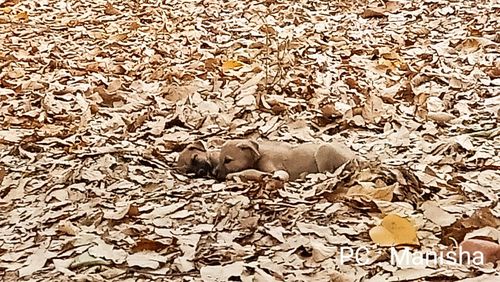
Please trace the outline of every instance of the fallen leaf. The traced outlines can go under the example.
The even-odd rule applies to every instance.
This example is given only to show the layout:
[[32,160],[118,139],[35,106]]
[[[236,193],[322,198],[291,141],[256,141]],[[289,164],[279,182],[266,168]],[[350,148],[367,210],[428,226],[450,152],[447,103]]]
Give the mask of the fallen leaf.
[[46,249],[47,241],[41,246],[35,250],[35,252],[28,257],[26,261],[26,266],[19,269],[19,277],[29,276],[38,271],[42,269],[45,265],[48,259],[50,259],[56,255],[55,253],[51,252]]
[[241,62],[236,60],[227,60],[229,61],[225,61],[222,65],[222,68],[225,72],[230,70],[237,69],[245,65]]
[[29,16],[27,12],[25,11],[23,11],[16,14],[16,19],[19,21],[23,21],[25,22],[29,20]]
[[97,245],[90,248],[89,247],[88,253],[92,256],[96,258],[103,258],[107,260],[109,260],[115,263],[116,264],[120,264],[124,262],[127,257],[127,253],[124,250],[114,249],[114,246],[106,243],[103,241],[99,241]]
[[366,18],[374,18],[385,17],[386,10],[384,8],[378,7],[375,7],[371,8],[366,8],[361,15],[361,17]]
[[436,224],[440,226],[449,226],[455,222],[456,221],[456,217],[447,212],[440,208],[438,204],[436,202],[430,201],[425,201],[421,206],[421,208],[424,212],[424,216]]
[[218,281],[229,281],[229,277],[239,277],[244,269],[243,262],[236,262],[222,266],[220,265],[209,266],[205,266],[200,269],[201,280],[208,282],[213,281],[213,282]]
[[455,137],[455,141],[463,148],[467,150],[473,150],[474,148],[473,143],[472,145],[471,139],[468,135],[464,134],[460,135]]
[[136,267],[154,269],[158,269],[160,266],[160,262],[166,262],[163,260],[165,259],[160,256],[152,252],[141,252],[130,255],[128,255],[126,260],[129,267]]
[[70,269],[76,269],[84,267],[89,267],[99,265],[109,265],[113,263],[111,261],[107,261],[100,258],[97,258],[92,256],[87,252],[85,252],[80,255],[74,259],[69,268]]
[[107,2],[105,5],[105,11],[104,11],[106,15],[116,15],[120,14],[120,11],[115,8],[111,3]]
[[359,185],[354,186],[349,188],[347,192],[346,197],[352,197],[350,198],[358,197],[362,197],[370,200],[374,199],[386,201],[392,201],[394,189],[398,186],[396,182],[395,184],[389,186],[381,187],[377,187],[377,188]]
[[435,121],[440,124],[445,124],[457,118],[453,115],[445,112],[429,112],[426,117],[434,121]]
[[148,251],[159,251],[168,247],[168,245],[166,245],[160,242],[152,240],[146,239],[141,239],[131,248],[132,252],[137,253],[135,252]]
[[0,166],[0,185],[1,185],[6,174],[6,171],[3,166]]
[[369,232],[371,239],[376,243],[381,246],[415,245],[419,245],[416,233],[416,228],[406,219],[394,214],[390,214],[385,216],[380,226],[376,226],[372,228]]

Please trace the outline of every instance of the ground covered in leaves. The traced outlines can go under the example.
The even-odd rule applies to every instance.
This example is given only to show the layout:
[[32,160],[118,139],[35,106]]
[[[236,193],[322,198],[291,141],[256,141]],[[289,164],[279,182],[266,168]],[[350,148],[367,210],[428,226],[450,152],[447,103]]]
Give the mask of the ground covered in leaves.
[[[185,0],[151,1],[0,0],[0,275],[3,281],[29,280],[34,281],[163,279],[169,281],[270,281],[433,280],[438,281],[498,279],[498,266],[490,263],[484,265],[440,263],[427,265],[391,263],[390,250],[373,241],[370,232],[389,213],[408,219],[419,238],[410,244],[413,251],[447,250],[453,244],[474,237],[499,242],[500,143],[499,136],[500,35],[498,2],[461,0],[385,1],[290,1],[278,0],[250,1]],[[354,150],[363,159],[333,173],[312,175],[303,181],[288,183],[266,180],[259,183],[221,182],[210,179],[195,179],[174,172],[175,157],[190,141],[201,140],[214,147],[231,138],[261,138],[293,143],[339,140]],[[341,261],[340,247],[367,248],[360,255],[363,265],[352,259]]]

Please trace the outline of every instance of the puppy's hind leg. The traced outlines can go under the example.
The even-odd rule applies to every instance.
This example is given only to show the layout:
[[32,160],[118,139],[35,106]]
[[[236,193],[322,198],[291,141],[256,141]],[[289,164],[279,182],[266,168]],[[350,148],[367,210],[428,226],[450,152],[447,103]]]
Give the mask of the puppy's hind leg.
[[343,145],[339,144],[321,144],[314,155],[319,172],[324,172],[328,171],[332,172],[334,171],[345,163],[355,158],[354,153],[348,148]]

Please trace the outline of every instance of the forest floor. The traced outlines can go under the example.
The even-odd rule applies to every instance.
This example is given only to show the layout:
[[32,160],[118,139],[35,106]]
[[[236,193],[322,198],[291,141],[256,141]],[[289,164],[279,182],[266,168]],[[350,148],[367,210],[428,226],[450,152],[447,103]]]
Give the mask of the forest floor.
[[[482,239],[472,250],[499,251],[486,243],[500,241],[500,128],[500,5],[498,1],[438,0],[413,1],[281,0],[250,1],[185,0],[151,1],[0,0],[0,276],[2,281],[143,281],[147,280],[182,281],[378,281],[424,280],[429,281],[499,281],[499,265],[492,262],[456,262],[434,258],[450,254],[459,243]],[[255,182],[219,181],[183,175],[173,170],[178,153],[189,143],[201,139],[211,148],[233,138],[259,138],[291,143],[341,141],[361,158],[332,173],[310,175],[304,180],[286,183],[270,179]],[[359,255],[346,258],[350,250]]]

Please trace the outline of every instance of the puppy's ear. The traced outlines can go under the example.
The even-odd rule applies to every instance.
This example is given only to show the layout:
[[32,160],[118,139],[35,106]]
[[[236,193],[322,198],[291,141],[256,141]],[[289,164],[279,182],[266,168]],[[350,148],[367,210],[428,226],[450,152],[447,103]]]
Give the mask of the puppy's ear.
[[260,155],[259,151],[259,147],[258,143],[252,140],[250,140],[248,141],[243,143],[237,144],[237,147],[241,149],[247,149],[251,150],[254,155],[255,155],[256,159],[259,159],[261,155]]
[[191,150],[198,150],[204,152],[206,152],[206,149],[204,145],[201,141],[195,141],[194,143],[190,144],[186,147],[186,149]]

